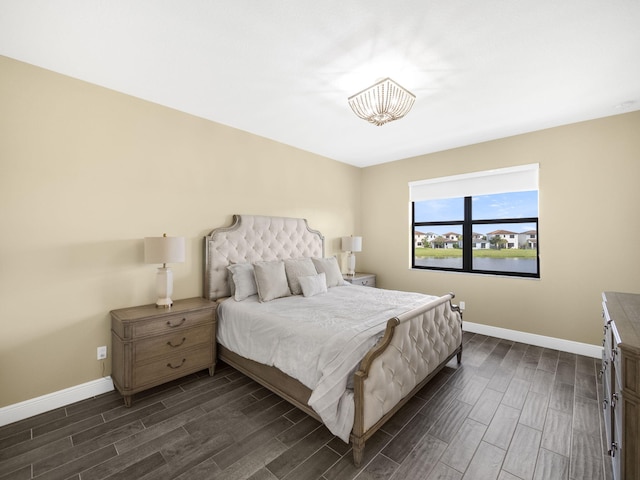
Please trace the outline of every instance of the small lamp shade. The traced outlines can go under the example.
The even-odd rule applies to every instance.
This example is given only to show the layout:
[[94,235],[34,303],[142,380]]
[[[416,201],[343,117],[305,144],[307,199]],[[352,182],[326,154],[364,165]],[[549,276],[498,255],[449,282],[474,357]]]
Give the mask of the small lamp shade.
[[167,237],[166,235],[162,237],[145,237],[144,241],[145,263],[181,263],[185,261],[185,237]]
[[157,307],[168,308],[173,304],[171,297],[173,289],[173,275],[171,269],[165,265],[168,263],[181,263],[185,261],[185,241],[184,237],[167,237],[165,233],[163,237],[145,237],[144,241],[145,263],[150,263],[163,264],[158,269],[156,282],[158,297],[156,304]]
[[342,248],[341,246],[342,251],[354,252],[358,252],[362,251],[362,237],[358,236],[346,236],[342,238]]

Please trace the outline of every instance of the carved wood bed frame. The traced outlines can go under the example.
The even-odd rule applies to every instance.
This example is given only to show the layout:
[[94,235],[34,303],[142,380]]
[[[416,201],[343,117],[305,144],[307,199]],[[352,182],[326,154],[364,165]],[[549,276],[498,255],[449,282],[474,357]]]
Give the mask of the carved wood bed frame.
[[[452,305],[453,294],[448,294],[388,320],[383,338],[366,354],[354,376],[355,419],[350,438],[353,448],[354,463],[357,468],[362,462],[365,443],[379,428],[455,356],[460,364],[462,351],[462,315],[457,306]],[[324,256],[324,238],[320,232],[310,229],[305,219],[241,215],[234,215],[232,226],[215,229],[205,237],[204,297],[219,302],[230,296],[226,267],[232,263],[280,260],[291,258]],[[312,392],[305,385],[274,367],[264,365],[245,358],[218,344],[218,358],[248,376],[321,422],[320,416],[307,404]]]

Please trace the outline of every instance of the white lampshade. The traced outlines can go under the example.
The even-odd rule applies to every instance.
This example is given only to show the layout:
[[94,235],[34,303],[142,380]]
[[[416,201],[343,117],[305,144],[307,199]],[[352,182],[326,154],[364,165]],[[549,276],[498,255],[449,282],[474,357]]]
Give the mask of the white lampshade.
[[144,241],[145,263],[181,263],[185,261],[185,237],[167,237],[166,234],[162,237],[145,237]]
[[358,236],[346,236],[342,238],[342,248],[341,246],[342,251],[356,252],[360,252],[362,249],[362,237]]
[[156,304],[157,307],[168,308],[173,304],[171,297],[173,289],[173,275],[171,269],[165,265],[168,263],[181,263],[185,261],[185,241],[184,237],[167,237],[165,233],[163,237],[145,237],[144,241],[145,253],[145,263],[150,263],[163,264],[158,269],[156,282],[158,297]]

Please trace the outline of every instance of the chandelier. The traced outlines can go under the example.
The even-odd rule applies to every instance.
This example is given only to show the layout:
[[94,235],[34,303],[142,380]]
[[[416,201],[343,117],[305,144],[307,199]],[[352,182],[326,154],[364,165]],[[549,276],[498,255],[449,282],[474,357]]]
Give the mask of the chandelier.
[[386,78],[379,81],[370,87],[348,98],[348,103],[355,114],[359,117],[378,126],[402,118],[409,112],[413,105],[416,97],[410,92],[389,78]]

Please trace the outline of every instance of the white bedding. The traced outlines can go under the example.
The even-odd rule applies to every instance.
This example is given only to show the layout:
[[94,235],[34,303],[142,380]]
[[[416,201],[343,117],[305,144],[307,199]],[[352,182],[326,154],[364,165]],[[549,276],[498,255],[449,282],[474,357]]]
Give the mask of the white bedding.
[[218,326],[217,341],[237,354],[269,366],[274,366],[298,380],[313,391],[309,404],[320,416],[331,432],[347,443],[353,426],[354,416],[353,392],[347,388],[347,381],[365,354],[383,334],[387,320],[439,297],[420,294],[348,285],[330,288],[327,293],[310,297],[297,295],[260,303],[256,295],[238,303],[232,297],[222,302],[218,310]]

